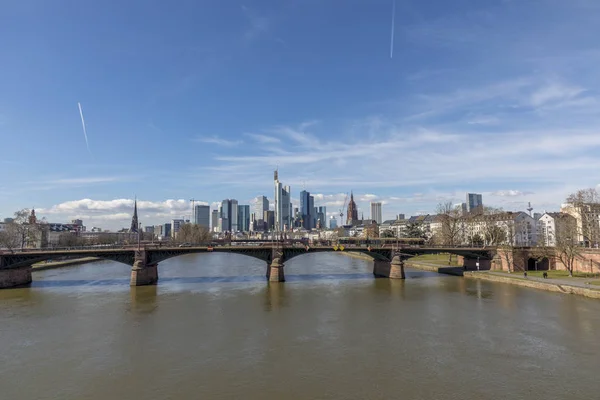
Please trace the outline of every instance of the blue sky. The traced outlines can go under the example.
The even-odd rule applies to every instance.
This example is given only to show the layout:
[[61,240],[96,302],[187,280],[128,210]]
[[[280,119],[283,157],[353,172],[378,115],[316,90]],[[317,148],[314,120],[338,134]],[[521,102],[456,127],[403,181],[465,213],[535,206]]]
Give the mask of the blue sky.
[[[347,191],[353,190],[366,217],[370,200],[384,201],[384,219],[399,213],[411,214],[432,212],[441,200],[464,201],[465,191],[484,193],[484,203],[510,209],[524,209],[530,200],[537,211],[556,210],[570,191],[599,185],[600,69],[600,2],[593,0],[397,0],[393,59],[390,55],[392,0],[165,1],[21,1],[1,1],[0,146],[0,217],[10,216],[17,209],[35,206],[48,220],[58,222],[81,216],[87,225],[114,228],[128,225],[133,196],[141,200],[141,222],[147,225],[190,213],[189,198],[211,203],[233,197],[246,204],[262,193],[272,198],[272,170],[279,165],[280,179],[291,186],[294,200],[303,187],[317,195],[316,205],[327,205],[335,213]],[[82,104],[90,147],[88,153],[76,103]]]

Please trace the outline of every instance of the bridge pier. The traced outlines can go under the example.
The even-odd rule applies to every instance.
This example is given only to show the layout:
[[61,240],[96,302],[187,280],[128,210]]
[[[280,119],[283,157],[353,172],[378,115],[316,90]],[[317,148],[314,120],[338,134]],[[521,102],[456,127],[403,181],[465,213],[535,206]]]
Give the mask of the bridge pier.
[[0,269],[0,289],[7,288],[22,286],[32,283],[32,268],[30,265],[17,268]]
[[404,263],[400,256],[394,256],[391,262],[385,261],[375,260],[374,265],[373,274],[377,277],[385,277],[391,279],[405,279],[404,267]]
[[146,251],[136,251],[135,259],[134,264],[131,271],[130,286],[136,286],[155,285],[158,280],[158,268],[157,270],[158,263],[150,264],[147,262],[148,258]]
[[284,264],[279,260],[281,259],[276,258],[268,265],[267,270],[267,278],[269,282],[285,282],[284,268]]

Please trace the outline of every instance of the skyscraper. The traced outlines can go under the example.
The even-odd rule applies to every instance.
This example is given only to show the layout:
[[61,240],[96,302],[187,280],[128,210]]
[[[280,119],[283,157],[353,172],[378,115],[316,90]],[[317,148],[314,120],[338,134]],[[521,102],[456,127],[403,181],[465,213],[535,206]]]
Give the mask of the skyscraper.
[[375,221],[378,225],[382,223],[382,203],[380,202],[373,202],[369,205],[371,205],[371,219]]
[[230,200],[230,205],[231,215],[230,220],[231,228],[231,232],[237,232],[240,230],[238,226],[238,201],[234,199]]
[[219,227],[219,210],[215,209],[216,210],[212,210],[211,221],[211,229],[213,232],[217,232]]
[[329,228],[332,229],[336,229],[337,227],[337,218],[336,220],[335,216],[331,216],[330,220],[329,221]]
[[327,228],[326,221],[327,216],[326,207],[324,206],[320,206],[315,208],[316,210],[316,227],[320,229],[324,229]]
[[314,229],[314,222],[315,218],[314,211],[314,197],[310,195],[311,194],[304,189],[300,194],[300,205],[299,212],[301,216],[302,222],[302,227],[308,230]]
[[238,221],[237,226],[239,231],[243,232],[247,232],[250,231],[250,206],[248,205],[239,205],[238,208]]
[[194,223],[198,225],[202,226],[209,230],[210,226],[210,207],[207,205],[199,205],[195,206],[195,214],[194,212],[195,219]]
[[274,173],[274,187],[275,191],[274,195],[275,203],[275,228],[279,231],[283,231],[291,227],[292,206],[291,203],[291,190],[289,186],[283,187],[278,178],[278,172],[277,169]]
[[173,219],[171,223],[171,236],[175,238],[180,229],[185,223],[184,219]]
[[482,194],[468,193],[467,192],[466,199],[467,212],[472,212],[477,210],[481,210],[483,207],[482,198]]
[[238,201],[234,199],[226,199],[221,202],[220,217],[220,228],[221,232],[238,232]]
[[259,196],[255,199],[254,210],[254,214],[256,219],[259,220],[263,219],[264,213],[264,211],[268,211],[269,209],[269,202],[266,196]]

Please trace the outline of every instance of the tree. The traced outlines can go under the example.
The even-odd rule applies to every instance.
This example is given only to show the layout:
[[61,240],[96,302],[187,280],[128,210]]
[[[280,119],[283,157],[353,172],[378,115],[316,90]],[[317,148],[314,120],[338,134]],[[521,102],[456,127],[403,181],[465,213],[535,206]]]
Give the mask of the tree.
[[68,232],[70,233],[64,233],[60,234],[58,241],[59,248],[60,247],[73,247],[82,246],[84,242],[84,240],[80,237],[73,233]]
[[568,209],[572,209],[578,221],[576,241],[580,236],[586,246],[592,247],[600,242],[600,222],[598,216],[600,209],[600,193],[593,187],[588,189],[583,189],[569,195],[566,200],[569,205]]
[[403,237],[410,238],[422,238],[424,239],[426,237],[423,224],[422,222],[408,222],[405,227],[404,234],[403,232]]
[[581,248],[578,240],[577,239],[578,231],[576,222],[567,220],[561,228],[561,230],[556,232],[556,236],[555,254],[557,259],[564,265],[568,272],[570,277],[572,278],[575,261],[578,258],[582,256]]
[[437,207],[437,219],[441,226],[439,232],[439,239],[443,245],[452,246],[450,247],[460,244],[460,236],[462,232],[461,213],[460,207],[453,205],[451,201],[444,203],[440,203]]
[[17,248],[23,249],[27,245],[33,246],[40,242],[46,228],[45,220],[38,221],[30,218],[32,216],[32,212],[28,209],[23,209],[14,213],[14,218],[9,222],[5,224],[5,228],[0,237],[0,245],[12,251]]
[[380,237],[383,238],[394,238],[395,236],[393,231],[388,229],[387,229],[380,233]]
[[[463,233],[463,221],[461,221],[461,210],[460,206],[454,206],[452,202],[447,202],[438,204],[437,209],[437,220],[441,225],[437,237],[441,244],[448,246],[453,247],[461,243],[461,236]],[[452,261],[452,253],[449,253],[448,265],[451,265]]]
[[198,244],[208,242],[212,236],[210,232],[207,228],[197,224],[189,224],[189,223],[181,226],[177,234],[176,241],[182,243]]

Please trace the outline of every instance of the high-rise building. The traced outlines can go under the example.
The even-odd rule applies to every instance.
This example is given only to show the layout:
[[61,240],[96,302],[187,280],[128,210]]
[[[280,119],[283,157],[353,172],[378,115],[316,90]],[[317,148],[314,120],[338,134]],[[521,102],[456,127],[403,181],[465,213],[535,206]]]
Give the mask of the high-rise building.
[[275,212],[270,210],[266,210],[268,211],[265,211],[263,217],[264,224],[264,228],[267,232],[268,231],[275,229]]
[[162,237],[163,235],[164,225],[155,225],[154,228],[154,236],[157,237]]
[[264,212],[269,210],[269,202],[266,196],[259,196],[255,199],[254,210],[254,214],[256,219],[258,220],[263,218]]
[[238,204],[237,200],[233,199],[226,199],[222,201],[220,211],[220,232],[238,232]]
[[171,237],[172,226],[171,223],[165,223],[163,227],[163,235],[162,235],[164,238],[169,237]]
[[277,169],[274,173],[274,187],[275,191],[274,195],[275,203],[275,209],[274,214],[276,230],[283,231],[291,228],[292,209],[291,198],[291,190],[289,186],[284,187],[278,178],[278,173]]
[[217,209],[213,210],[212,209],[211,218],[211,229],[213,232],[217,232],[219,227],[219,210]]
[[185,223],[184,219],[173,219],[171,223],[171,236],[175,238],[180,229]]
[[481,210],[483,206],[482,199],[482,195],[480,194],[471,193],[467,193],[466,198],[467,212],[473,212],[477,210]]
[[329,228],[332,229],[336,229],[337,227],[337,218],[336,220],[335,216],[331,216],[330,220],[329,221]]
[[353,198],[353,194],[351,191],[351,196],[347,209],[347,222],[346,220],[347,225],[352,225],[358,221],[358,213],[357,206]]
[[211,228],[210,227],[210,206],[206,205],[196,205],[195,207],[195,211],[194,215],[195,219],[194,223],[201,226],[205,227],[207,229]]
[[154,226],[145,226],[144,229],[144,233],[153,234],[154,234]]
[[314,198],[310,193],[305,190],[300,192],[300,204],[299,213],[301,217],[302,221],[302,226],[307,230],[312,230],[315,226],[314,219],[315,221]]
[[239,231],[243,232],[247,232],[250,231],[250,206],[248,205],[239,205],[238,208],[238,221],[237,226]]
[[373,202],[370,204],[371,208],[371,219],[375,221],[378,225],[382,223],[382,203],[380,202]]
[[326,222],[327,215],[326,208],[325,206],[318,206],[320,207],[316,207],[316,224],[315,226],[319,229],[324,229],[327,227]]
[[231,208],[230,206],[231,212],[230,222],[231,226],[231,232],[237,232],[240,230],[238,226],[238,201],[234,199],[233,198],[230,202]]

